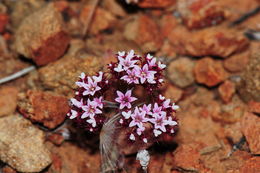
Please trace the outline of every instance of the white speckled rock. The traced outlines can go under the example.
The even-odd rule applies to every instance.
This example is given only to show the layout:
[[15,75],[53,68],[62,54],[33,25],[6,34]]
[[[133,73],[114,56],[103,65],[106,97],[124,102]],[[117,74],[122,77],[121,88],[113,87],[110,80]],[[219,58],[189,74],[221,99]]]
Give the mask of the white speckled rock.
[[20,172],[39,172],[49,165],[51,162],[50,154],[48,150],[44,147],[44,133],[40,130],[33,126],[29,120],[27,120],[21,116],[17,115],[11,115],[13,116],[8,116],[0,119],[0,159],[4,162],[8,164]]

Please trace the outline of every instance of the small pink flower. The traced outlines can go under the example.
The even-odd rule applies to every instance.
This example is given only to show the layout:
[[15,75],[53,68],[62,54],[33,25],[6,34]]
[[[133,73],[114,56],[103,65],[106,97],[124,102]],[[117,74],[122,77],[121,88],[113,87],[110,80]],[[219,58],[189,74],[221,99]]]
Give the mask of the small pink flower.
[[168,122],[165,115],[159,116],[161,115],[157,116],[159,115],[155,116],[154,118],[150,119],[150,122],[154,124],[154,128],[156,129],[160,129],[161,131],[166,132],[166,130],[165,126],[168,125]]
[[100,71],[99,74],[99,76],[93,76],[94,82],[97,83],[102,81],[103,74],[104,73]]
[[141,108],[140,106],[140,111],[143,111],[147,114],[152,114],[151,109],[151,104],[148,105],[144,104]]
[[138,73],[139,73],[140,80],[142,84],[146,81],[149,83],[155,83],[154,78],[154,73],[155,75],[156,71],[149,71],[148,66],[146,63],[142,68],[140,68]]
[[96,102],[97,107],[101,108],[102,110],[103,106],[103,97],[102,96],[98,98],[94,98],[94,102]]
[[120,65],[122,66],[124,70],[128,70],[129,68],[133,68],[137,65],[134,64],[138,61],[136,60],[132,60],[132,59],[134,56],[134,51],[132,50],[127,54],[128,55],[124,58],[120,56],[118,56],[119,64]]
[[154,106],[153,111],[151,115],[155,117],[158,116],[162,115],[165,116],[166,114],[166,112],[164,111],[162,111],[162,107],[157,105],[159,104],[157,103],[155,103]]
[[148,61],[149,67],[152,67],[157,66],[156,62],[156,58],[152,58],[152,59]]
[[128,90],[125,94],[121,93],[123,92],[117,91],[117,95],[118,97],[114,100],[119,103],[120,103],[120,107],[118,108],[123,109],[125,107],[127,107],[129,110],[131,107],[131,102],[135,101],[136,100],[138,99],[134,97],[131,97],[132,93],[132,90]]
[[172,121],[172,117],[169,117],[167,121],[167,124],[171,126],[173,126],[177,125],[177,122],[173,120]]
[[72,104],[73,105],[79,108],[82,108],[80,107],[84,106],[82,98],[80,101],[79,101],[74,98],[71,98],[70,100]]
[[93,81],[89,76],[88,78],[88,84],[87,84],[83,87],[87,90],[83,92],[83,95],[92,95],[93,96],[97,90],[98,91],[102,89],[98,86],[97,82]]
[[139,84],[138,72],[137,68],[135,68],[131,70],[127,70],[127,75],[124,76],[119,79],[121,79],[125,80],[127,83],[132,84],[130,83]]
[[140,136],[145,129],[145,127],[143,126],[141,126],[137,128],[136,131],[139,136]]
[[163,104],[163,108],[167,108],[171,107],[170,103],[170,99],[168,99],[164,101]]
[[138,126],[140,128],[144,127],[143,126],[143,123],[147,122],[151,119],[145,117],[146,113],[143,111],[140,112],[138,108],[136,107],[134,112],[131,116],[132,120],[129,125],[129,127]]
[[88,98],[87,105],[82,107],[82,108],[85,112],[82,114],[81,118],[83,119],[88,117],[93,118],[96,114],[100,114],[103,112],[96,107],[98,106],[97,103],[94,101],[90,101]]

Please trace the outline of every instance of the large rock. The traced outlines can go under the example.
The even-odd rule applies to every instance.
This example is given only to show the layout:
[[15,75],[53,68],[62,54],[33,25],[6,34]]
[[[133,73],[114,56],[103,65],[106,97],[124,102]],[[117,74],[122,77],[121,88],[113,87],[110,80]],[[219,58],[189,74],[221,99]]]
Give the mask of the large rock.
[[4,162],[8,164],[15,169],[20,172],[39,172],[49,165],[51,162],[50,154],[48,150],[44,147],[44,133],[35,127],[27,120],[22,117],[23,116],[14,115],[12,116],[8,116],[0,119],[0,159]]
[[175,27],[172,31],[168,37],[176,53],[183,55],[196,56],[194,57],[201,56],[216,56],[224,58],[229,56],[235,53],[245,50],[248,46],[249,42],[243,35],[235,30],[231,29],[225,29],[218,27],[213,27],[191,32],[184,27]]
[[24,116],[25,117],[29,119],[33,122],[41,123],[46,127],[51,129],[56,127],[64,121],[66,117],[66,115],[70,108],[68,104],[68,101],[66,97],[58,95],[52,92],[46,92],[34,90],[28,90],[25,95],[25,93],[20,95],[19,102],[18,104],[19,110]]
[[197,61],[194,69],[195,77],[197,82],[200,83],[204,84],[210,87],[214,86],[222,82],[226,79],[227,75],[227,74],[222,65],[221,61],[213,60],[213,59],[209,57],[206,57]]
[[53,5],[52,2],[41,9],[33,13],[24,19],[20,25],[15,35],[15,47],[16,51],[26,57],[26,58],[33,59],[37,65],[45,65],[50,62],[54,61],[63,55],[65,51],[69,44],[69,37],[64,28],[63,20],[61,15]]
[[146,15],[141,15],[139,16],[135,16],[135,17],[132,21],[128,22],[126,26],[125,25],[124,36],[129,40],[131,40],[137,43],[141,48],[143,52],[153,52],[158,50],[162,45],[162,38],[163,38],[161,34],[158,26],[154,20],[150,17]]
[[172,62],[171,62],[167,68],[168,78],[169,76],[170,81],[179,87],[183,88],[188,86],[192,84],[194,81],[193,70],[195,63],[191,59],[182,57]]

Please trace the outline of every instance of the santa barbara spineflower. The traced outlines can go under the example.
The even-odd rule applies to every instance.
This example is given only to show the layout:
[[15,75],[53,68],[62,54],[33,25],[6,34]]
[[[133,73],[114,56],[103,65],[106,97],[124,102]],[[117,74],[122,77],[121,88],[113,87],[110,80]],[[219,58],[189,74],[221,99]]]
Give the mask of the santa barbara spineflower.
[[[163,135],[174,135],[177,126],[177,122],[175,116],[175,112],[179,107],[164,97],[161,93],[160,88],[163,82],[163,72],[167,66],[149,54],[143,57],[135,54],[133,50],[127,52],[118,52],[116,62],[111,62],[108,66],[108,73],[100,72],[96,75],[92,76],[88,76],[83,72],[76,83],[78,87],[75,93],[75,97],[70,99],[71,107],[68,117],[78,123],[90,132],[97,133],[101,131],[100,140],[100,150],[105,157],[101,157],[103,162],[106,162],[102,159],[109,157],[107,156],[112,150],[112,138],[116,137],[117,129],[125,130],[125,138],[130,146],[136,142],[142,142],[143,144],[155,142],[160,140]],[[107,162],[102,164],[102,170],[107,170],[107,167],[116,167],[113,161],[109,160],[112,165],[106,166]],[[134,93],[141,88],[143,88],[144,96],[140,98]],[[110,118],[105,113],[110,109],[115,115]]]

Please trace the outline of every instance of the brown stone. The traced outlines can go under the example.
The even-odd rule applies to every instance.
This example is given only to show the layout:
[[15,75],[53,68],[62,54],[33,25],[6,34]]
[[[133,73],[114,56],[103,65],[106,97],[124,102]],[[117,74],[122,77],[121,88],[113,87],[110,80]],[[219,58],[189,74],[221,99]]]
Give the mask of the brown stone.
[[3,116],[11,114],[15,111],[17,104],[17,98],[18,92],[17,88],[11,87],[4,87],[0,89],[0,117]]
[[233,55],[230,57],[224,60],[223,65],[225,68],[227,70],[231,72],[239,72],[245,69],[246,66],[249,60],[250,53],[248,52],[250,51],[244,51],[244,52],[237,54]]
[[19,115],[13,115],[5,117],[0,119],[0,160],[6,163],[19,172],[39,172],[48,166],[51,162],[50,154],[44,144],[45,135],[42,131],[32,125],[31,122]]
[[128,40],[131,40],[137,43],[141,48],[143,52],[151,52],[156,51],[161,47],[163,42],[161,33],[158,26],[153,19],[146,15],[142,15],[138,16],[134,16],[133,21],[127,22],[129,23],[125,26],[124,35]]
[[235,87],[234,83],[230,82],[232,81],[226,80],[225,82],[218,87],[218,91],[222,100],[225,102],[223,103],[227,103],[231,101],[232,99],[233,94],[234,96],[235,91]]
[[214,27],[196,31],[190,32],[185,27],[179,26],[174,29],[168,37],[176,53],[183,55],[196,56],[216,56],[224,58],[229,56],[237,52],[243,51],[248,47],[249,43],[247,39],[243,35],[237,31],[232,29],[224,29],[221,27]]
[[142,1],[138,2],[138,6],[142,8],[165,8],[170,6],[174,4],[175,4],[176,0],[140,0]]
[[[106,29],[111,28],[115,22],[115,18],[109,11],[105,10],[102,8],[98,7],[93,15],[92,21],[89,27],[89,33],[95,35]],[[83,25],[85,25],[87,21],[91,11],[93,7],[92,5],[86,5],[82,10],[80,16],[80,20]]]
[[260,114],[260,102],[258,102],[250,101],[249,104],[249,111],[251,112]]
[[15,47],[16,51],[26,57],[26,58],[33,59],[37,65],[45,65],[60,58],[63,55],[69,44],[69,37],[64,28],[63,20],[61,15],[53,5],[54,4],[49,4],[25,18],[19,27],[15,35]]
[[56,95],[55,93],[49,92],[45,92],[33,90],[28,90],[26,94],[20,94],[19,102],[18,104],[19,110],[23,115],[24,116],[34,122],[41,123],[46,127],[50,128],[51,129],[56,127],[64,121],[66,117],[66,115],[70,108],[69,107],[67,98],[63,96]]
[[251,153],[258,154],[260,153],[260,117],[257,116],[257,115],[247,112],[246,112],[243,117],[241,121],[241,130],[246,138],[247,142],[248,142]]
[[194,82],[193,68],[195,63],[190,59],[185,57],[181,57],[176,60],[173,61],[168,65],[167,70],[168,77],[172,83],[173,83],[177,86],[182,88],[186,87],[190,85]]
[[185,170],[194,171],[196,172],[197,171],[203,172],[204,168],[202,164],[201,163],[199,149],[204,146],[198,143],[192,143],[190,144],[183,144],[179,146],[173,154],[173,163],[174,167],[179,168],[181,168]]
[[168,100],[168,98],[170,99],[175,102],[176,102],[181,99],[183,92],[182,90],[176,87],[171,84],[168,84],[166,87],[166,89],[164,95]]
[[226,79],[227,75],[222,65],[221,61],[215,60],[211,59],[213,58],[206,57],[197,61],[194,70],[196,82],[204,84],[210,87],[214,86],[222,82]]
[[211,0],[194,0],[192,1],[178,1],[177,5],[177,9],[183,19],[185,25],[190,29],[197,29],[206,27],[218,24],[222,22],[226,17],[226,15],[224,9],[220,6],[219,1]]
[[252,158],[246,161],[244,165],[240,168],[240,173],[259,173],[260,171],[260,157],[252,157]]

